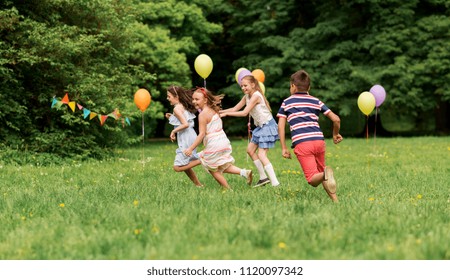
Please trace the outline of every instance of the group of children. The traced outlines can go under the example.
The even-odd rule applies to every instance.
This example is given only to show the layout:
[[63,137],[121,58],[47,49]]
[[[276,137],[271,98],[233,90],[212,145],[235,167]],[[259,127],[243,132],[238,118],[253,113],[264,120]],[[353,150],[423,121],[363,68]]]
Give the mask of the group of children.
[[[322,113],[333,122],[333,141],[336,145],[344,138],[339,134],[340,126],[340,119],[322,102],[309,94],[310,86],[310,76],[306,71],[300,70],[292,75],[290,81],[290,96],[284,100],[277,114],[278,124],[274,121],[269,103],[262,92],[257,79],[251,75],[243,77],[240,83],[241,89],[244,94],[243,98],[232,108],[221,110],[220,106],[223,95],[214,95],[205,88],[196,88],[193,92],[176,86],[169,87],[167,91],[167,99],[174,108],[173,114],[167,113],[166,117],[174,128],[169,136],[172,141],[177,140],[178,146],[174,163],[174,170],[178,172],[185,172],[196,186],[203,187],[192,168],[198,165],[202,165],[224,189],[232,190],[223,173],[237,174],[245,178],[248,185],[253,184],[253,170],[242,169],[234,165],[235,160],[232,156],[232,147],[223,129],[221,118],[229,116],[236,117],[245,117],[249,115],[253,118],[255,127],[252,132],[252,137],[247,147],[247,152],[253,161],[258,172],[259,180],[254,186],[259,187],[270,183],[274,188],[280,185],[272,165],[267,155],[268,151],[275,146],[276,140],[280,141],[283,158],[292,158],[286,145],[285,132],[286,121],[290,126],[292,146],[306,178],[309,184],[315,187],[322,183],[325,191],[333,201],[337,201],[336,184],[332,168],[325,165],[325,146],[324,137],[319,125],[319,114]],[[198,136],[193,127],[196,110],[200,112],[198,116]],[[203,142],[204,149],[198,154],[196,148]]]

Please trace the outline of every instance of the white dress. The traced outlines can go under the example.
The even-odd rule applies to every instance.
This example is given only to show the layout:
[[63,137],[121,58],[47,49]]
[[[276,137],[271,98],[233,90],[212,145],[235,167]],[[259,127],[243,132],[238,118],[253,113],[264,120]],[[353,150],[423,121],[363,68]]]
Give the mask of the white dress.
[[234,158],[231,156],[232,150],[231,144],[224,131],[223,132],[222,121],[217,113],[213,115],[211,121],[207,125],[206,134],[203,140],[204,148],[199,154],[202,165],[207,171],[211,171],[215,172],[217,171],[222,172],[235,162]]
[[[189,127],[178,132],[177,133],[177,137],[178,149],[177,147],[174,163],[175,166],[182,166],[187,165],[190,161],[198,159],[198,155],[195,148],[193,151],[191,156],[187,156],[182,152],[190,147],[195,140],[197,135],[194,129],[194,120],[196,117],[194,114],[186,110],[184,110],[183,114],[185,118],[189,125]],[[169,118],[169,123],[176,128],[181,124],[180,120],[173,114]]]

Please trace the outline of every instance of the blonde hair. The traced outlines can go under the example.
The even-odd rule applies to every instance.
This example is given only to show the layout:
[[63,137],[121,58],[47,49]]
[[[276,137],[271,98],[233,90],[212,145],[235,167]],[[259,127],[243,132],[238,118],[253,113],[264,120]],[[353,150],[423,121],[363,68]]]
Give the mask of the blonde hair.
[[255,85],[255,89],[261,93],[264,99],[266,105],[269,110],[272,111],[269,103],[267,99],[260,86],[259,85],[259,81],[252,75],[247,75],[243,77],[242,80],[246,79],[247,80]]

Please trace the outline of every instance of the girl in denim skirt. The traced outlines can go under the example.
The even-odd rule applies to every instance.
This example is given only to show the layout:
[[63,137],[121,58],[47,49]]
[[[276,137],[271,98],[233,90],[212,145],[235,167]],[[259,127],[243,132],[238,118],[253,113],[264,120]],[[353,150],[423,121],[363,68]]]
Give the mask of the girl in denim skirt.
[[[245,117],[250,114],[254,121],[256,127],[252,132],[252,137],[247,147],[247,153],[252,159],[259,173],[259,180],[254,187],[258,187],[270,183],[275,187],[279,185],[274,169],[267,155],[269,149],[274,147],[276,142],[279,138],[277,124],[272,115],[269,103],[262,92],[257,79],[251,75],[247,75],[241,79],[240,86],[244,94],[244,96],[239,103],[232,108],[220,111],[220,117],[232,116],[235,117]],[[245,108],[241,110],[244,106]]]

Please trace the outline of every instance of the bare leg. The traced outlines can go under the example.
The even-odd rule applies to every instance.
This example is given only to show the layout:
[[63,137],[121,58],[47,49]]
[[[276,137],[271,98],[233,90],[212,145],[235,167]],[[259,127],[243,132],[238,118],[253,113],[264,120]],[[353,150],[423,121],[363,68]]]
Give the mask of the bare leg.
[[240,173],[241,169],[233,165],[230,166],[226,169],[223,171],[226,173],[232,174],[236,174],[240,175]]
[[312,176],[310,181],[309,184],[314,187],[316,187],[324,181],[324,172],[320,172]]
[[227,181],[221,172],[218,171],[214,172],[210,171],[210,173],[214,178],[223,188],[232,190],[231,189],[229,186]]
[[196,186],[203,186],[198,179],[195,172],[193,171],[195,170],[189,169],[184,171],[186,174]]
[[251,185],[253,178],[252,172],[251,170],[247,170],[239,168],[233,165],[230,165],[226,170],[225,168],[224,173],[234,174],[239,175],[241,175],[241,170],[244,170],[246,174],[244,177],[245,178],[246,178],[248,186],[249,185]]
[[[323,185],[324,177],[324,172],[321,172],[314,175],[309,183],[311,186],[316,187],[320,184],[322,183]],[[331,193],[327,191],[325,187],[324,188],[324,189],[329,197],[335,202],[339,201],[338,200],[336,193]]]
[[254,161],[259,159],[257,154],[256,153],[257,148],[258,148],[257,144],[250,142],[247,147],[247,153],[251,158]]
[[176,172],[180,172],[188,170],[196,166],[201,164],[200,160],[198,159],[196,160],[190,161],[187,165],[181,166],[173,166],[173,168]]

